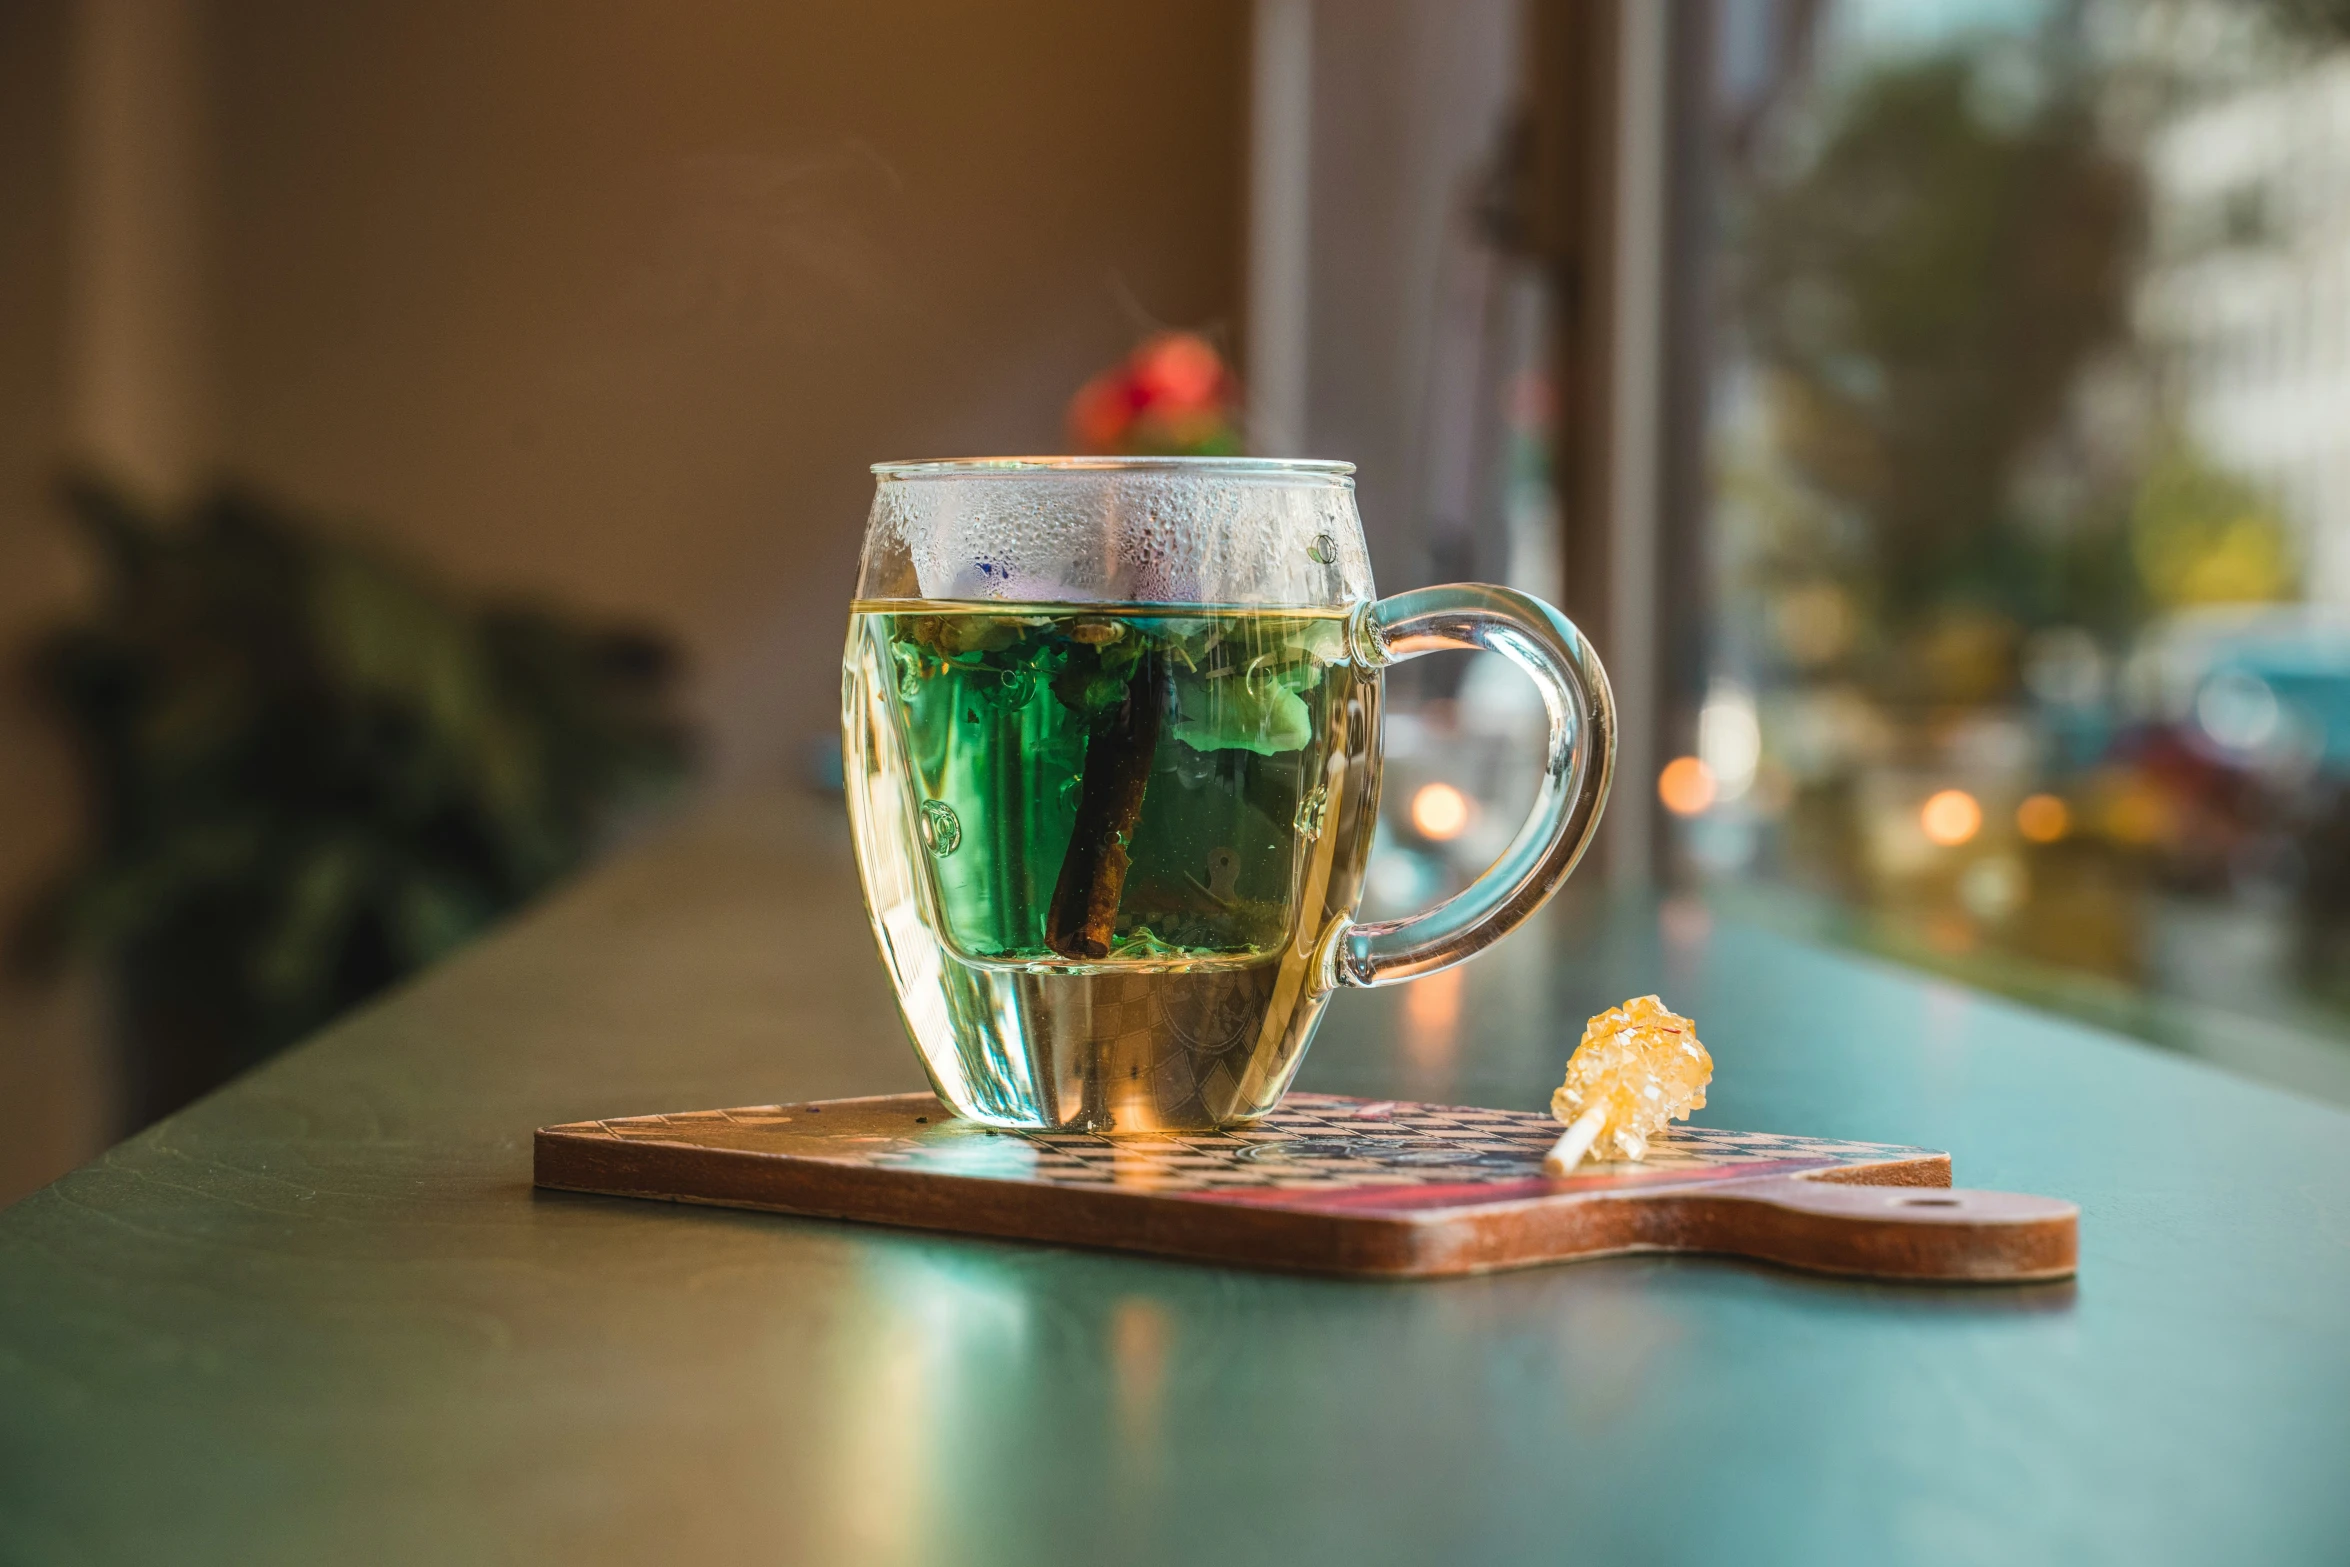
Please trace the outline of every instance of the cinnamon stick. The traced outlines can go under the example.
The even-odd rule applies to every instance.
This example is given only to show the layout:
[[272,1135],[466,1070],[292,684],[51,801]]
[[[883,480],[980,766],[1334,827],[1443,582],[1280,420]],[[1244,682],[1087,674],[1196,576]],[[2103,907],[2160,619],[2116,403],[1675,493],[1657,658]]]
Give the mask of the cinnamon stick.
[[1164,659],[1155,650],[1138,661],[1121,701],[1098,718],[1089,735],[1075,825],[1048,911],[1046,941],[1057,954],[1074,959],[1107,958],[1130,861],[1126,842],[1138,821],[1166,706]]

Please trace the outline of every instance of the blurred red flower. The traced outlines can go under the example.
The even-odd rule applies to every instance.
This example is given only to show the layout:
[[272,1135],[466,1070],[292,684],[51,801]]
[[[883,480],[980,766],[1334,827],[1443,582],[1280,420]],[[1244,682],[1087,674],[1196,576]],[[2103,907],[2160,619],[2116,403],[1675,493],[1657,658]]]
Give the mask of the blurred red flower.
[[1068,411],[1068,430],[1075,447],[1089,453],[1138,455],[1213,455],[1239,452],[1238,382],[1215,347],[1197,332],[1154,333],[1116,365],[1086,383],[1071,400]]

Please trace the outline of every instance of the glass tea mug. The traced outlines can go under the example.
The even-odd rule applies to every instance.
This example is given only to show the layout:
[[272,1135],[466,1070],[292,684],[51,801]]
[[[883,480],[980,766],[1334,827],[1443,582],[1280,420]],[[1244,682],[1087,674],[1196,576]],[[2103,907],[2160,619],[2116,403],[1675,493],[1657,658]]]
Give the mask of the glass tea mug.
[[[1574,625],[1538,599],[1497,586],[1454,584],[1376,599],[1348,463],[1211,458],[1024,458],[880,464],[844,658],[843,718],[847,799],[868,912],[908,1032],[939,1097],[960,1116],[993,1126],[1145,1133],[1224,1127],[1261,1117],[1281,1100],[1332,992],[1409,980],[1465,960],[1518,925],[1566,879],[1592,837],[1610,784],[1616,728],[1606,673]],[[1394,662],[1445,649],[1498,651],[1534,678],[1549,717],[1544,772],[1528,820],[1494,866],[1457,896],[1409,919],[1355,920],[1379,802],[1381,672]]]

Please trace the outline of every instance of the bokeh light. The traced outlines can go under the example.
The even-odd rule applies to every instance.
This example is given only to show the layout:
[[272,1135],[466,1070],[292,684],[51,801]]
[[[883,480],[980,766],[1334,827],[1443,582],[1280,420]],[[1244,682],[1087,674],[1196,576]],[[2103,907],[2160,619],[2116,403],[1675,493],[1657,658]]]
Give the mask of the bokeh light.
[[1921,826],[1928,839],[1942,847],[1953,847],[1964,844],[1976,836],[1982,824],[1982,809],[1973,795],[1961,789],[1945,789],[1934,794],[1925,803],[1920,814]]
[[1754,779],[1761,754],[1761,731],[1753,697],[1742,688],[1719,683],[1706,699],[1699,716],[1697,754],[1710,771],[1716,798],[1733,801],[1743,795]]
[[1657,785],[1659,799],[1668,811],[1680,816],[1696,816],[1713,805],[1719,791],[1715,773],[1704,761],[1694,756],[1682,756],[1671,761],[1660,772]]
[[2053,843],[2063,838],[2070,829],[2070,810],[2063,800],[2052,794],[2038,793],[2027,797],[2019,804],[2016,814],[2017,831],[2028,841],[2038,844]]
[[1458,788],[1443,782],[1432,782],[1422,786],[1413,796],[1409,812],[1413,827],[1427,838],[1436,841],[1448,841],[1459,836],[1469,824],[1472,804]]
[[1421,977],[1402,987],[1403,1019],[1402,1044],[1409,1064],[1423,1073],[1438,1072],[1450,1065],[1456,1052],[1462,1009],[1464,968],[1457,967]]

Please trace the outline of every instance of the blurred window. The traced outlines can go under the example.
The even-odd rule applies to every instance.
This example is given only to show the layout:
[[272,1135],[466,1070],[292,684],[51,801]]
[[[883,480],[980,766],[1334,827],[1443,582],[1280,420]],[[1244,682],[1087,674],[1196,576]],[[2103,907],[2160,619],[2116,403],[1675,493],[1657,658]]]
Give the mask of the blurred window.
[[1678,861],[1728,895],[1997,987],[2161,1035],[2264,1024],[2350,1036],[2350,7],[2236,0],[1720,0],[1711,52],[1714,285],[1708,311],[1707,687],[1692,749],[1654,780]]

